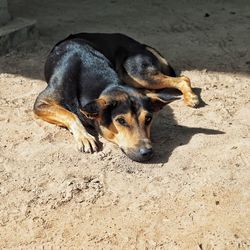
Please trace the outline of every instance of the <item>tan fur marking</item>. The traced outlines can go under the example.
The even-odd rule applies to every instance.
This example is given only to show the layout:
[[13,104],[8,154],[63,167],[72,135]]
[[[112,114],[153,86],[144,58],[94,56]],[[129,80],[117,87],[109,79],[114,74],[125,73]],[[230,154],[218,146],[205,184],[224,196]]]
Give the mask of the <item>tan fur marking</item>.
[[118,132],[116,128],[112,122],[111,124],[108,128],[100,126],[101,132],[102,132],[102,136],[109,141],[110,141],[117,144],[117,142],[115,136]]
[[145,130],[146,134],[146,137],[149,138],[150,138],[151,132],[150,134],[151,128],[151,123],[145,127],[145,123],[146,117],[148,113],[148,112],[143,109],[142,108],[138,119],[140,124],[142,128],[147,129]]
[[122,116],[125,120],[129,126],[129,127],[120,126],[119,124],[116,125],[117,131],[118,129],[118,133],[116,136],[119,142],[119,145],[122,145],[123,148],[131,148],[136,147],[137,144],[139,144],[140,139],[142,136],[142,134],[135,118],[131,113],[132,112],[130,112],[126,114],[122,114]]
[[39,104],[35,104],[34,113],[40,118],[50,123],[60,126],[68,128],[72,133],[77,143],[77,146],[80,151],[90,152],[97,151],[98,149],[96,142],[94,137],[88,133],[77,116],[73,113],[61,106],[53,100],[44,99],[39,101]]
[[184,76],[178,77],[173,77],[167,76],[161,73],[156,74],[158,75],[152,75],[151,77],[151,81],[150,83],[150,78],[148,81],[136,78],[131,75],[130,74],[130,78],[132,78],[134,82],[137,82],[137,85],[141,85],[141,88],[145,88],[149,90],[153,90],[169,88],[175,88],[181,91],[184,97],[184,99],[185,103],[189,106],[195,106],[199,103],[198,98],[194,92],[192,90],[190,80],[189,78]]
[[159,61],[161,63],[165,65],[168,65],[168,63],[166,59],[162,56],[161,56],[159,52],[158,52],[154,49],[150,47],[146,47],[146,49],[154,55]]
[[186,77],[185,76],[179,77],[173,77],[167,76],[161,73],[156,74],[158,75],[152,75],[148,77],[151,78],[147,81],[142,79],[139,79],[131,75],[129,75],[130,77],[136,84],[133,83],[133,86],[140,86],[140,88],[144,88],[148,89],[153,90],[168,88],[175,88],[179,89],[180,86],[179,85],[180,83],[184,83],[186,82],[190,84],[190,80]]
[[139,88],[145,88],[146,85],[147,87],[147,83],[144,83],[144,81],[136,78],[132,75],[130,75],[127,71],[127,73],[123,75],[123,81],[127,83],[126,84],[132,87]]
[[187,77],[186,76],[176,77],[175,78],[166,76],[162,74],[158,74],[160,75],[153,76],[153,79],[157,81],[161,86],[165,86],[165,88],[175,88],[181,91],[183,95],[184,99],[185,104],[192,107],[196,106],[199,102],[198,98],[194,92],[193,91],[191,87],[190,79]]
[[55,124],[59,126],[65,127],[69,128],[70,124],[78,119],[76,115],[62,107],[52,100],[52,101],[45,99],[44,99],[40,105],[36,108],[34,110],[35,114],[40,118],[50,123]]

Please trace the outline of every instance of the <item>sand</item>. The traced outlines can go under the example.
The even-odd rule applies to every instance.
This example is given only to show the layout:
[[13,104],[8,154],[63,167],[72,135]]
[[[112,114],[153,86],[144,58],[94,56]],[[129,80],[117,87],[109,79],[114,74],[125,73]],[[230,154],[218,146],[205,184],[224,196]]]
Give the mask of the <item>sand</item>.
[[[249,138],[250,108],[249,100],[250,92],[250,4],[246,1],[120,1],[65,1],[26,1],[14,0],[9,3],[12,15],[37,19],[40,36],[37,42],[22,44],[6,55],[0,57],[0,249],[198,249],[250,249],[250,142]],[[93,154],[86,154],[78,152],[72,135],[66,130],[35,119],[32,112],[32,106],[37,95],[46,85],[43,76],[43,65],[49,51],[55,42],[72,33],[81,31],[102,32],[122,32],[156,48],[164,54],[178,71],[191,78],[195,91],[201,95],[202,106],[197,109],[187,108],[181,100],[174,102],[162,110],[154,120],[152,135],[155,151],[155,157],[147,164],[131,162],[116,146],[103,140],[103,151]]]

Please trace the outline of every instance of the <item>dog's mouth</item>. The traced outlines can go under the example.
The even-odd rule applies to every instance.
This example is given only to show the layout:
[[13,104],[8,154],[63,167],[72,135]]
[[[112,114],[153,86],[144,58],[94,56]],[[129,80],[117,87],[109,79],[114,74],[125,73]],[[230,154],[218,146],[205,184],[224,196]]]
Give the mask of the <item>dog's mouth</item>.
[[152,148],[147,148],[143,147],[141,148],[136,149],[132,149],[124,150],[125,149],[121,148],[121,151],[132,160],[138,162],[145,162],[150,160],[153,156],[153,152]]

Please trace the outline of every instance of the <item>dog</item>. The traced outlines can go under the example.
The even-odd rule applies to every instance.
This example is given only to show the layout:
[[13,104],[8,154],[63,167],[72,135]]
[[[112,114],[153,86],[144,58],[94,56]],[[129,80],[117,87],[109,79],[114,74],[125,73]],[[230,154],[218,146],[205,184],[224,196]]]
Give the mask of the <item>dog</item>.
[[152,144],[150,138],[150,132],[153,115],[167,104],[181,98],[177,95],[164,94],[160,91],[167,88],[177,88],[183,95],[185,104],[195,108],[199,102],[198,97],[192,90],[189,78],[184,76],[176,76],[175,72],[166,59],[155,49],[139,42],[125,35],[117,33],[113,34],[99,33],[81,33],[71,35],[56,44],[49,54],[45,66],[45,78],[48,86],[38,95],[34,105],[34,112],[36,116],[50,123],[65,127],[72,133],[77,143],[78,149],[83,152],[98,152],[98,144],[94,136],[88,132],[88,126],[93,127],[101,136],[115,144],[132,160],[140,162],[148,161],[153,155]]

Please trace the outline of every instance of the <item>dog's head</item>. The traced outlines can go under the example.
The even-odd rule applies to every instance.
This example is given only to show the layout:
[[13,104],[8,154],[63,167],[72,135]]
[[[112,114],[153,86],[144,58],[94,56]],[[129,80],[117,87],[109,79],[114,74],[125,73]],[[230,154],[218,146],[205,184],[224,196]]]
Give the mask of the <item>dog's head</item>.
[[149,93],[142,93],[138,90],[127,87],[115,86],[104,91],[99,98],[87,104],[81,108],[81,112],[90,119],[95,119],[101,134],[104,138],[118,145],[127,156],[133,160],[141,162],[149,160],[153,156],[153,151],[150,138],[150,134],[151,124],[154,112],[158,111],[167,104],[174,100],[179,99],[179,97],[166,95],[162,97],[157,94],[148,92]]

